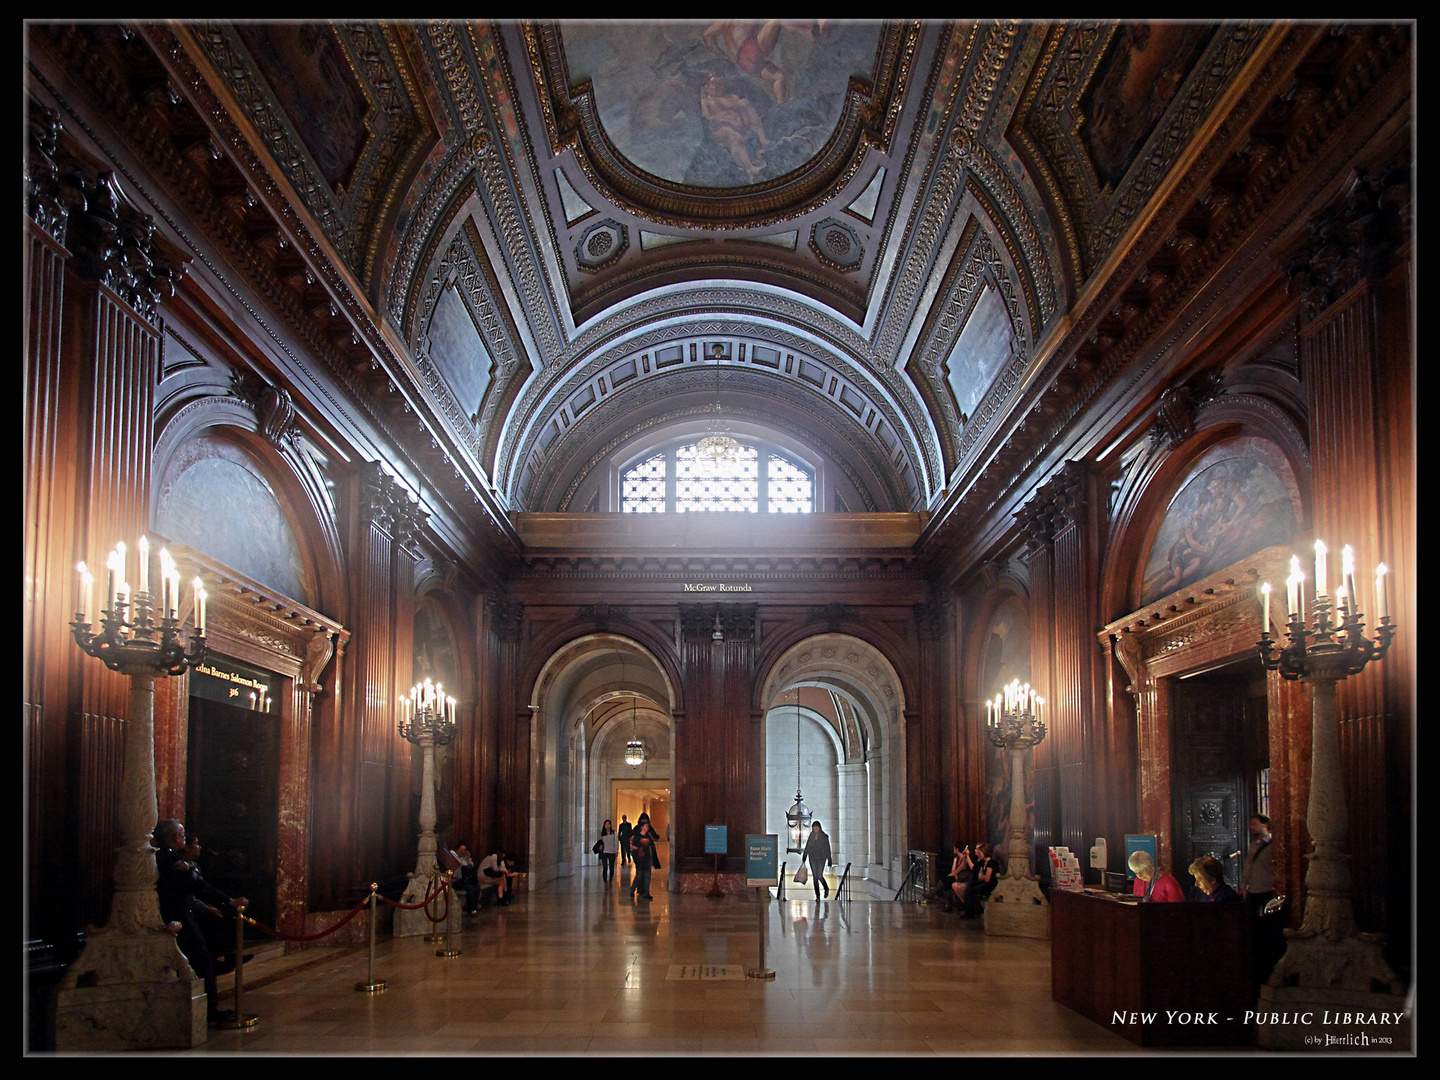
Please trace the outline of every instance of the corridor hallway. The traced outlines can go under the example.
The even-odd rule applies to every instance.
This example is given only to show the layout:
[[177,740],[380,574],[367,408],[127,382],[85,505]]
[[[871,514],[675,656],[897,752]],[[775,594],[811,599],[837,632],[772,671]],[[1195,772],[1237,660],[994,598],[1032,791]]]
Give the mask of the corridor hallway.
[[769,903],[765,964],[777,974],[772,982],[744,978],[758,962],[758,920],[752,889],[742,898],[668,894],[656,874],[653,903],[628,900],[628,867],[607,891],[593,866],[585,873],[464,921],[459,958],[442,959],[420,938],[379,940],[375,976],[389,987],[375,996],[354,990],[366,977],[365,951],[311,950],[285,958],[292,972],[270,976],[257,964],[253,990],[248,981],[243,1008],[261,1019],[252,1032],[216,1031],[190,1054],[517,1054],[674,1055],[1056,1054],[1136,1052],[1135,1046],[1050,1000],[1050,943],[985,937],[980,926],[928,906],[864,899],[815,902],[809,890],[790,887],[789,900]]

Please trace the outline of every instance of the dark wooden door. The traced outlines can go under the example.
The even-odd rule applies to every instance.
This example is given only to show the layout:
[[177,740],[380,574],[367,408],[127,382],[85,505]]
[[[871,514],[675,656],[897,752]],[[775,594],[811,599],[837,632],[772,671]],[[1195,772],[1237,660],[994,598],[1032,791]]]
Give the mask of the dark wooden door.
[[1249,810],[1246,741],[1246,680],[1223,673],[1176,680],[1173,685],[1171,785],[1175,828],[1172,874],[1193,895],[1193,882],[1186,869],[1194,859],[1207,854],[1216,856],[1225,868],[1225,881],[1238,888],[1242,860],[1232,855],[1243,848]]
[[251,902],[249,913],[259,922],[273,927],[276,909],[278,839],[279,718],[220,702],[192,696],[190,706],[186,827],[189,835],[199,837],[202,847],[200,865],[207,879],[231,896],[246,896]]

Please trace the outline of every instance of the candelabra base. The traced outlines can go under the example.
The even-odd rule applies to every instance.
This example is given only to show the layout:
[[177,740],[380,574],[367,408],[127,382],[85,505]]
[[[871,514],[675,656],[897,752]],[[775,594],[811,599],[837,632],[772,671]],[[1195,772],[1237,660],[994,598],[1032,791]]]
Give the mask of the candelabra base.
[[82,954],[71,967],[56,998],[55,1045],[57,1052],[72,1052],[190,1048],[205,1042],[207,1035],[207,1003],[204,982],[194,976],[173,935],[161,929],[125,933],[101,930],[89,939]]
[[1048,940],[1050,936],[1050,909],[1036,879],[1011,877],[1001,879],[984,905],[984,927],[986,935],[1023,937]]
[[1254,1019],[1257,1044],[1264,1049],[1279,1051],[1330,1051],[1350,1049],[1363,1052],[1409,1051],[1413,1046],[1412,1014],[1403,995],[1398,993],[1313,986],[1263,986],[1260,991]]
[[[446,912],[446,917],[439,922],[432,922],[424,909],[407,910],[398,908],[394,913],[393,928],[393,937],[428,936],[442,934],[460,934],[462,929],[463,899],[452,887],[433,900],[429,909],[431,916]],[[419,904],[424,900],[431,885],[431,878],[412,877],[400,901],[404,905]]]

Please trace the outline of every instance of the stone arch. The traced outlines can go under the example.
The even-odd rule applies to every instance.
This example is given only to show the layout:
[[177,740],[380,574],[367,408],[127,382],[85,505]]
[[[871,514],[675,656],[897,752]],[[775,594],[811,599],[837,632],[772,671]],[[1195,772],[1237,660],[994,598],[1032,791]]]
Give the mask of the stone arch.
[[643,707],[644,739],[656,750],[643,775],[661,779],[657,771],[663,763],[666,781],[674,758],[673,714],[676,700],[673,685],[660,659],[639,641],[620,634],[598,632],[580,636],[556,648],[541,666],[530,695],[531,731],[529,863],[531,888],[574,874],[594,857],[588,852],[609,805],[609,783],[616,735],[630,720],[632,702],[637,724]]
[[[835,829],[844,861],[851,863],[851,876],[857,887],[863,881],[873,895],[892,893],[905,871],[907,804],[905,789],[905,697],[900,676],[885,654],[865,640],[845,633],[823,633],[800,640],[780,654],[760,680],[759,707],[769,716],[778,706],[782,715],[791,689],[821,687],[851,708],[848,719],[857,726],[854,735],[837,739],[843,756],[837,763],[838,819]],[[856,743],[863,749],[858,760],[850,760]],[[836,714],[845,720],[845,710],[839,709]]]

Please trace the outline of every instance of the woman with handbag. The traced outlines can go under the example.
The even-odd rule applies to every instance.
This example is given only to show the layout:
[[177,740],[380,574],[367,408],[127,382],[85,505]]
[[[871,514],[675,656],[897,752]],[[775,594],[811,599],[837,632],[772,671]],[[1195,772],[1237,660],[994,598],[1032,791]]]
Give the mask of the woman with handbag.
[[828,883],[824,879],[824,869],[832,863],[832,854],[829,837],[824,833],[820,822],[816,821],[812,824],[812,830],[804,846],[801,856],[801,870],[796,877],[797,884],[803,884],[804,880],[801,875],[805,869],[805,864],[808,860],[809,870],[817,901],[821,898],[821,890],[823,886],[825,898],[829,895]]
[[607,885],[613,882],[615,874],[616,858],[619,851],[619,843],[617,834],[610,819],[605,819],[599,837],[592,849],[600,858],[603,880]]

